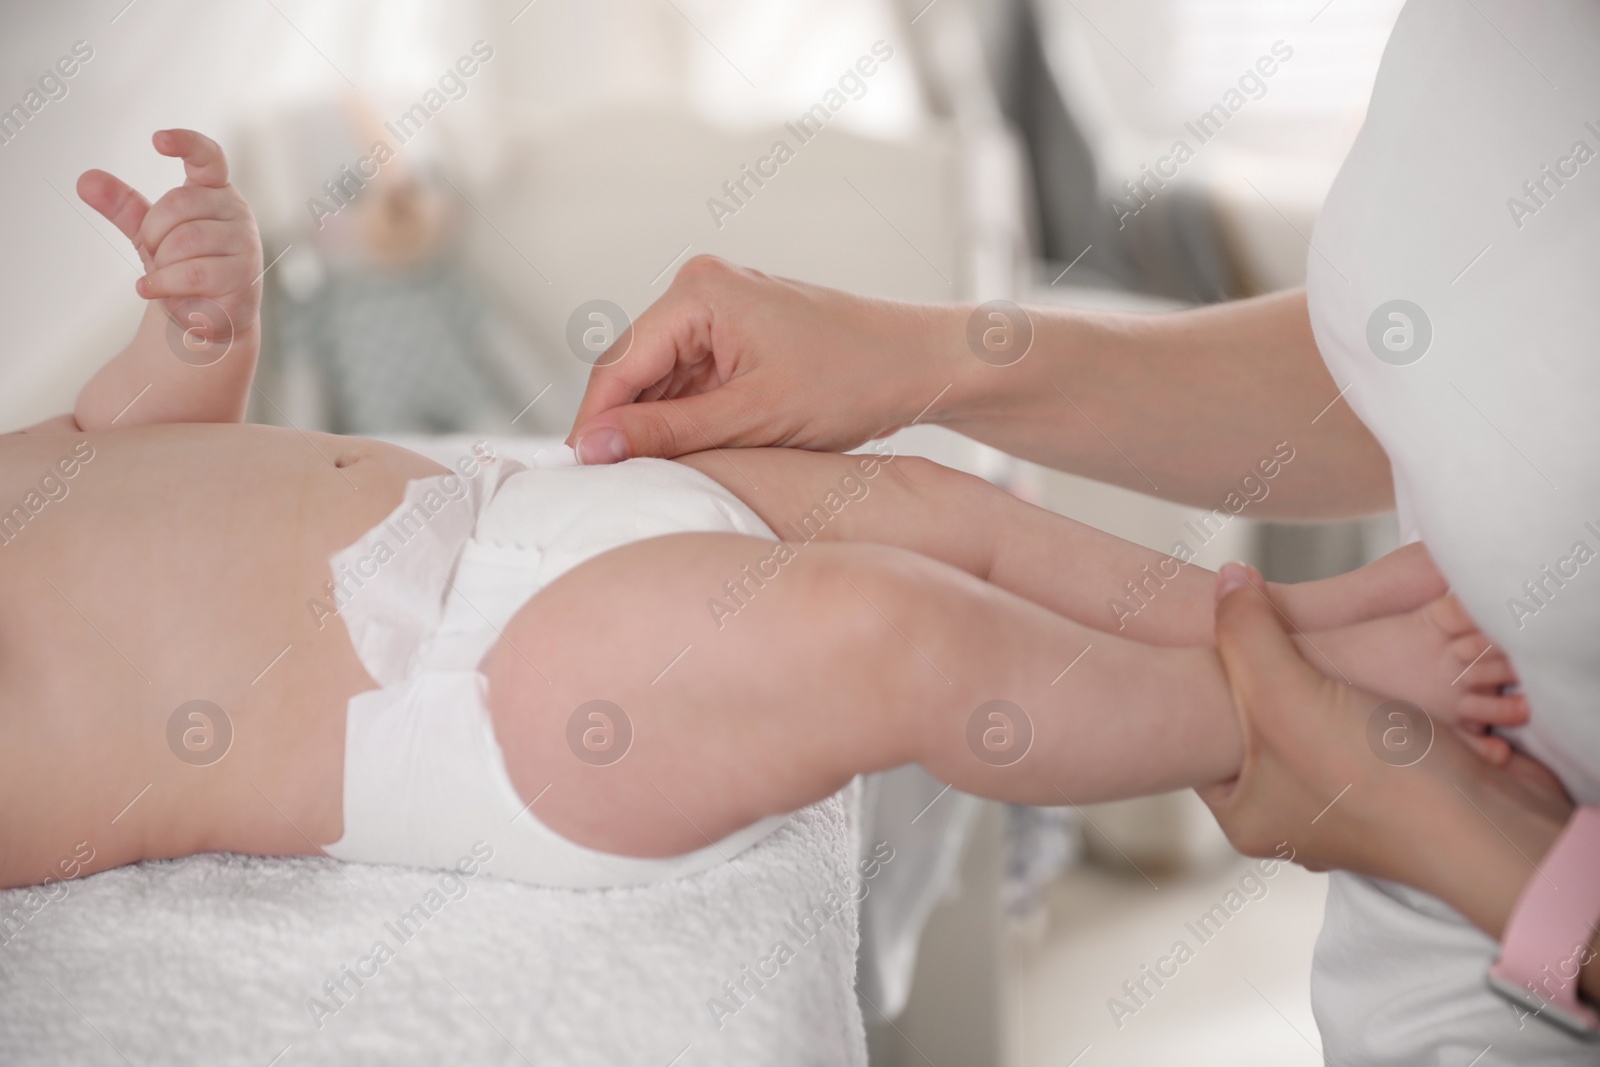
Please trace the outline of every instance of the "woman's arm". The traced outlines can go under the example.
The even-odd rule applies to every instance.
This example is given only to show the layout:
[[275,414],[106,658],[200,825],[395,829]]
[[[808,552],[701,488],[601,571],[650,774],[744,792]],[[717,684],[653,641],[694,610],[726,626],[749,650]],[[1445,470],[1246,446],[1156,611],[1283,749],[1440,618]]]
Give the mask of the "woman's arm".
[[1270,494],[1251,504],[1251,515],[1264,518],[1329,519],[1377,512],[1393,506],[1388,460],[1376,440],[1342,401],[1313,340],[1303,289],[1217,306],[1154,316],[1031,308],[1033,347],[1020,362],[999,368],[971,358],[960,362],[953,388],[928,417],[1020,458],[1171,500],[1207,508],[1223,508],[1229,495],[1244,496],[1241,485],[1260,481],[1261,465],[1281,457],[1285,445],[1295,457],[1272,482]]
[[1157,316],[1035,309],[1028,313],[1036,336],[1020,361],[1000,368],[981,361],[967,342],[972,305],[917,305],[871,299],[779,278],[703,256],[687,262],[667,292],[598,360],[569,439],[585,462],[608,462],[635,455],[675,456],[715,446],[780,446],[839,452],[914,422],[938,422],[1027,459],[1181,502],[1217,508],[1285,441],[1298,456],[1251,512],[1262,517],[1316,519],[1365,514],[1390,506],[1388,462],[1374,439],[1343,403],[1316,350],[1301,292]]

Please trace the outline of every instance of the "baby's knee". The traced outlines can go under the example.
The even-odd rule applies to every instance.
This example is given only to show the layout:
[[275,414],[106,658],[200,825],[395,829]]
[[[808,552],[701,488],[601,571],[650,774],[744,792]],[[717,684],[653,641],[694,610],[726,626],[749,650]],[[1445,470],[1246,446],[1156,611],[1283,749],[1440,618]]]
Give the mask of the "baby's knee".
[[978,486],[988,485],[982,479],[921,456],[911,455],[896,455],[879,460],[873,475],[896,490],[925,501],[934,500],[950,504],[972,490],[975,482]]
[[810,639],[821,644],[830,661],[861,666],[864,674],[893,686],[904,684],[904,673],[897,669],[898,660],[916,656],[912,634],[937,621],[932,617],[943,612],[941,592],[949,581],[949,568],[909,550],[881,544],[854,542],[809,546],[812,553],[799,573],[793,593],[798,616]]

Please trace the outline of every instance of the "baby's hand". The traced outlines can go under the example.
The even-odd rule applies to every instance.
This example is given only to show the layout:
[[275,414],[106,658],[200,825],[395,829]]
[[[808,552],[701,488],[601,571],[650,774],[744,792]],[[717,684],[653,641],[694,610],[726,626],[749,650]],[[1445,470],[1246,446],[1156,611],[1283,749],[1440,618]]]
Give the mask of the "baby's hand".
[[183,330],[182,344],[197,352],[243,339],[257,344],[261,290],[262,249],[255,221],[247,203],[228,182],[228,166],[221,148],[209,138],[191,130],[176,129],[155,132],[152,143],[159,153],[184,160],[186,181],[153,204],[118,178],[98,169],[85,172],[77,183],[78,195],[132,241],[147,271],[136,283],[140,297],[163,300],[168,317]]
[[1487,734],[1489,727],[1518,725],[1528,720],[1529,706],[1522,695],[1502,695],[1502,687],[1516,684],[1517,678],[1508,658],[1483,635],[1455,597],[1447,594],[1415,610],[1326,631],[1299,634],[1296,641],[1308,659],[1331,677],[1387,697],[1409,701],[1423,708],[1438,725],[1456,727],[1490,762],[1501,763],[1511,755],[1505,739]]

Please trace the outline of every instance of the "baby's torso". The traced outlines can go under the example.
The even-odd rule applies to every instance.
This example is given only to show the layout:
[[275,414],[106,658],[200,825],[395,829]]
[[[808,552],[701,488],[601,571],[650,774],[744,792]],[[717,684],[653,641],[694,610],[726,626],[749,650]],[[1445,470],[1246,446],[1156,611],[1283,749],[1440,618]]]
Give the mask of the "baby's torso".
[[[261,852],[303,852],[338,837],[345,704],[370,684],[343,626],[313,605],[328,602],[329,558],[385,516],[402,496],[407,480],[443,472],[437,464],[390,444],[261,426],[175,425],[99,433],[0,436],[0,887],[82,872],[72,859],[93,850],[89,871],[133,859],[229,847]],[[216,841],[206,835],[220,807],[243,829],[240,841]]]

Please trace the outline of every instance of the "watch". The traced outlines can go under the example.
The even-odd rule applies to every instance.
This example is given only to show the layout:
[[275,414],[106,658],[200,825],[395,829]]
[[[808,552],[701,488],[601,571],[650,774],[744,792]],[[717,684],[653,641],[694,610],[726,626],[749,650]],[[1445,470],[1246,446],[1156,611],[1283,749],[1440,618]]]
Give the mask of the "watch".
[[1591,1041],[1600,1036],[1600,1013],[1578,999],[1580,969],[1596,956],[1591,946],[1600,927],[1600,807],[1581,807],[1576,810],[1523,889],[1505,927],[1500,955],[1486,975],[1491,988],[1511,1001],[1528,1007],[1534,1014]]

